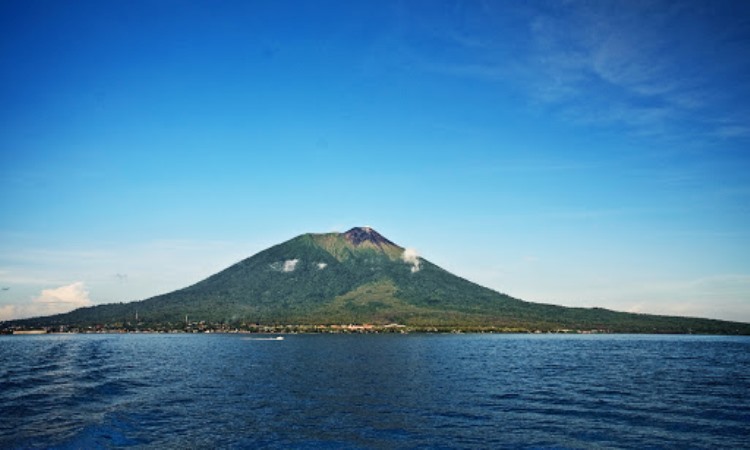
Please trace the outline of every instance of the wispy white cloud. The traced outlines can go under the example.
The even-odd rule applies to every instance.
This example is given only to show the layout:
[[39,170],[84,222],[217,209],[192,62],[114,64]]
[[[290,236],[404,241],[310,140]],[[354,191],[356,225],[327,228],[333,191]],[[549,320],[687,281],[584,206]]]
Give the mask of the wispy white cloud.
[[22,307],[29,304],[36,293],[49,286],[62,286],[73,280],[82,280],[90,292],[94,303],[140,300],[192,284],[262,249],[265,244],[255,244],[210,240],[165,240],[138,242],[123,244],[99,243],[97,249],[62,246],[36,247],[27,239],[4,241],[0,238],[0,285],[12,286],[12,290],[0,297],[0,305],[16,304]]
[[281,261],[270,264],[270,267],[274,270],[287,273],[292,272],[296,269],[297,266],[300,261],[299,259],[292,259],[290,260]]
[[291,272],[295,270],[298,263],[299,263],[299,259],[291,259],[293,260],[288,260],[284,261],[282,269],[283,272]]
[[39,296],[33,299],[31,302],[41,310],[52,311],[51,314],[69,311],[76,308],[86,306],[90,306],[92,303],[89,297],[89,293],[83,282],[74,282],[74,283],[56,288],[42,290]]
[[662,31],[665,25],[676,19],[678,13],[665,9],[658,15],[649,15],[648,8],[632,2],[615,8],[608,4],[594,3],[585,5],[575,4],[555,10],[555,15],[545,14],[536,16],[531,26],[533,46],[528,63],[539,68],[536,72],[539,76],[531,79],[532,85],[541,84],[553,88],[537,89],[537,101],[560,105],[568,116],[582,122],[618,123],[641,129],[651,126],[662,127],[665,120],[675,118],[690,103],[697,104],[696,98],[687,103],[686,98],[695,87],[693,81],[686,79],[680,69],[683,63],[675,53],[679,43],[678,37]]
[[22,318],[51,315],[68,312],[81,307],[91,306],[93,304],[89,296],[89,292],[84,283],[79,281],[66,285],[60,286],[56,288],[44,289],[29,302],[21,302],[3,305],[0,309],[0,320],[8,320]]
[[414,273],[418,272],[421,268],[421,262],[418,254],[416,250],[411,248],[406,248],[401,256],[402,260],[407,264],[411,265],[411,272]]
[[657,1],[614,4],[606,2],[572,3],[561,7],[552,14],[538,15],[532,28],[534,41],[529,62],[542,61],[542,76],[534,79],[535,83],[555,82],[561,84],[569,95],[556,103],[566,111],[570,105],[593,104],[596,109],[567,111],[581,120],[610,121],[614,124],[623,123],[642,134],[673,134],[677,128],[693,136],[700,131],[694,124],[705,125],[706,117],[721,118],[736,114],[739,108],[746,117],[747,107],[727,100],[736,95],[747,95],[749,84],[744,74],[750,69],[747,62],[737,63],[737,54],[731,50],[734,45],[722,34],[747,33],[747,28],[740,14],[733,18],[731,8],[712,6],[712,2],[694,2],[688,5]]
[[737,95],[746,98],[750,95],[749,60],[737,56],[746,52],[741,43],[747,40],[746,10],[739,6],[707,1],[680,3],[656,1],[632,1],[624,3],[600,2],[564,2],[549,4],[498,5],[447,11],[437,19],[438,26],[418,28],[422,39],[415,38],[415,31],[403,32],[399,54],[408,57],[411,66],[446,75],[475,79],[520,89],[532,104],[540,108],[549,108],[565,120],[580,124],[629,128],[634,135],[652,138],[688,134],[685,139],[744,138],[750,136],[742,121],[722,126],[712,123],[719,119],[739,115],[746,118],[750,112],[747,102],[737,101]]

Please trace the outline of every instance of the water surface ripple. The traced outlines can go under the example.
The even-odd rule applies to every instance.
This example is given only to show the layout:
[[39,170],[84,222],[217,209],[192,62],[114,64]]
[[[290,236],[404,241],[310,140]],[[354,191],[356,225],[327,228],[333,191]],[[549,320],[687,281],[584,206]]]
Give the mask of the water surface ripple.
[[750,337],[494,335],[289,335],[282,341],[252,340],[240,335],[45,335],[0,337],[0,448],[403,448],[750,448]]

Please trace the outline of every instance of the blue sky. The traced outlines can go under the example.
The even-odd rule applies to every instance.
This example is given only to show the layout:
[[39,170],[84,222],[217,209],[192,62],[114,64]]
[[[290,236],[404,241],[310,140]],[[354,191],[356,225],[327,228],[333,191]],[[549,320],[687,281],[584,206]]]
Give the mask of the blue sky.
[[189,285],[269,246],[307,232],[344,231],[353,226],[370,225],[394,241],[460,276],[528,301],[750,321],[750,2],[633,1],[545,2],[378,1],[374,2],[4,1],[0,7],[0,286],[0,320],[63,311],[82,305],[137,300]]

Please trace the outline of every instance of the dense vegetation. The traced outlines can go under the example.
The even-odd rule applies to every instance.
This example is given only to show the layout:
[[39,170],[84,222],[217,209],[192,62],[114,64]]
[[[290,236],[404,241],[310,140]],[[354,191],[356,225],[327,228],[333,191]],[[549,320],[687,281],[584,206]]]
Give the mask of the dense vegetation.
[[571,308],[525,302],[480,286],[452,274],[421,258],[418,269],[411,263],[401,259],[404,250],[368,228],[353,230],[345,234],[306,234],[268,249],[238,263],[192,286],[138,302],[111,304],[79,309],[70,313],[15,322],[6,326],[64,326],[83,327],[103,324],[126,328],[135,326],[175,328],[194,321],[243,327],[250,325],[284,325],[383,324],[396,323],[426,329],[489,329],[511,331],[597,330],[610,332],[750,334],[750,324],[700,319],[621,313],[598,308]]

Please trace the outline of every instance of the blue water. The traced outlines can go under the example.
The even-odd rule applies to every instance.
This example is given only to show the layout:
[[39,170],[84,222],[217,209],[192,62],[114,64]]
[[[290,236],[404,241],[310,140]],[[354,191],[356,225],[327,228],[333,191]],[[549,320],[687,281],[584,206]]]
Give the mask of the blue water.
[[0,337],[0,448],[484,448],[750,448],[750,337],[495,335],[289,335],[282,341],[252,340],[240,335],[45,335]]

